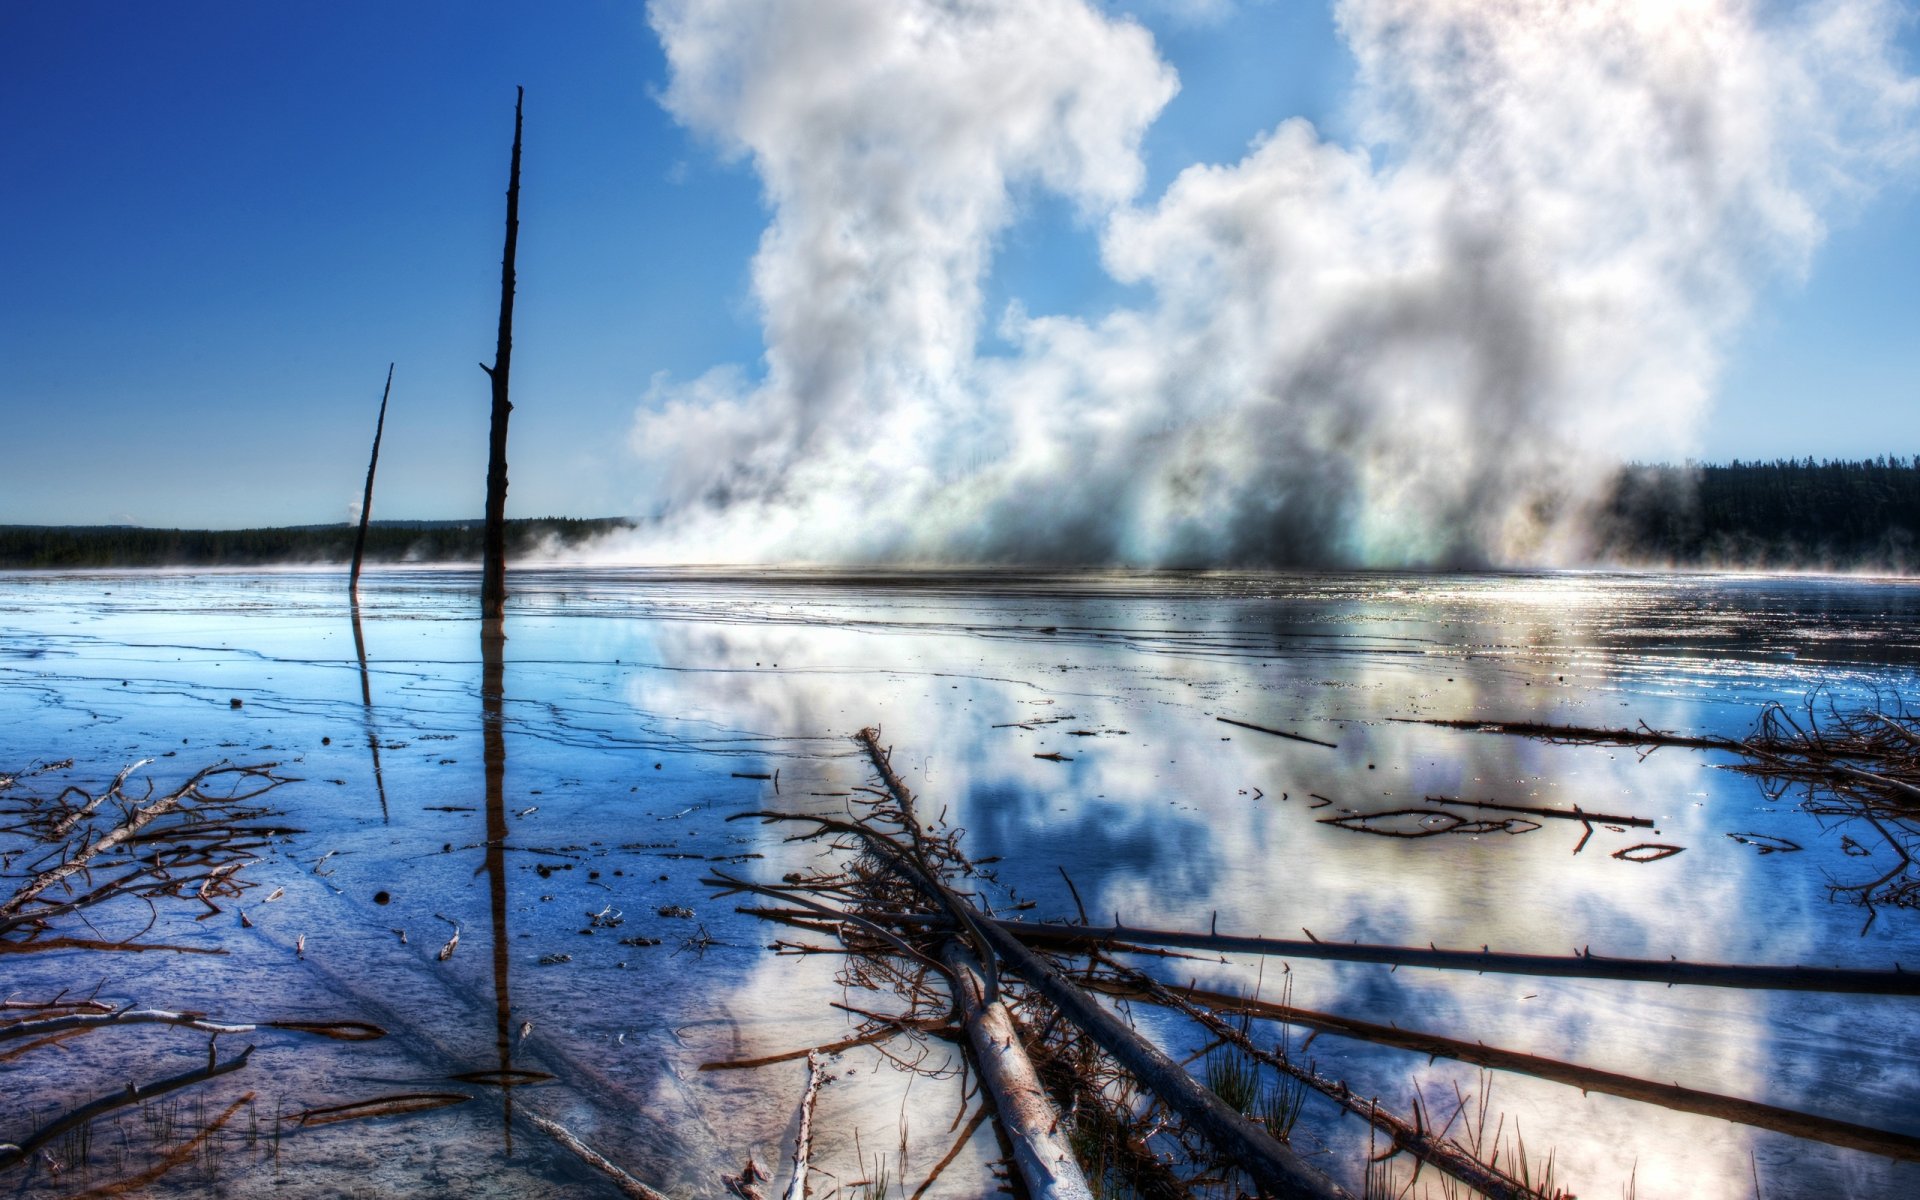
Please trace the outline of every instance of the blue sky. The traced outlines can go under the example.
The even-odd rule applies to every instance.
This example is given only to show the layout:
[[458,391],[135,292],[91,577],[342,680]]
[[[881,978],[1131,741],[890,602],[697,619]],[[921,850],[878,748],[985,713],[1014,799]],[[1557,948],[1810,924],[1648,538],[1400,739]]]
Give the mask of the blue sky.
[[[0,407],[7,431],[0,522],[232,526],[343,521],[358,493],[385,365],[398,361],[375,509],[384,518],[467,517],[481,510],[488,391],[477,362],[491,359],[513,86],[528,89],[512,436],[512,515],[608,515],[633,511],[641,463],[628,446],[635,412],[657,379],[691,380],[718,363],[756,364],[763,349],[749,271],[769,215],[752,167],[677,124],[660,105],[667,61],[640,5],[121,3],[11,1],[0,7],[0,257],[8,287],[0,321]],[[1726,346],[1718,394],[1695,451],[1708,459],[1920,452],[1920,192],[1912,167],[1840,211],[1806,278],[1765,275],[1753,313]],[[1182,87],[1144,137],[1148,203],[1192,162],[1232,162],[1284,116],[1305,116],[1335,143],[1350,137],[1351,60],[1326,10],[1311,4],[1249,3],[1198,21],[1171,3],[1134,9]],[[1094,315],[1139,297],[1100,269],[1097,229],[1069,203],[1034,190],[1000,238],[985,289],[989,344],[997,314],[1016,299],[1030,312]],[[1899,37],[1910,70],[1920,47],[1910,19]]]

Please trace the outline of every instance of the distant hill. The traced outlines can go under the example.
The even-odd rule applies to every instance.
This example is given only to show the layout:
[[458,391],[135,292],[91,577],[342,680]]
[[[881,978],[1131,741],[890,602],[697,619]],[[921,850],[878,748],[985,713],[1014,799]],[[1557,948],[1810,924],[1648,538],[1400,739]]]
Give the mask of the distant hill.
[[[341,563],[350,561],[357,525],[337,524],[234,530],[151,529],[131,526],[0,526],[0,569],[199,566],[252,566]],[[480,561],[483,521],[372,521],[369,528],[365,560],[371,563],[421,562],[458,563]],[[508,558],[523,557],[545,546],[575,547],[595,537],[632,526],[623,518],[580,519],[547,517],[506,522]]]

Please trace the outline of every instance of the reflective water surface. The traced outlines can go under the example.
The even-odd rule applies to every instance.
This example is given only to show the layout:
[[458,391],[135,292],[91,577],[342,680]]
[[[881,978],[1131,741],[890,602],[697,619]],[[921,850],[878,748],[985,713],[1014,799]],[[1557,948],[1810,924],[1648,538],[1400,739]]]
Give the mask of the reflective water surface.
[[[340,571],[0,576],[0,772],[72,757],[55,781],[96,788],[133,760],[162,787],[216,761],[279,762],[298,779],[271,794],[292,833],[244,873],[256,888],[227,908],[102,913],[94,937],[163,939],[225,955],[51,951],[0,957],[9,996],[42,1000],[64,989],[235,1020],[360,1018],[392,1036],[352,1046],[264,1034],[250,1066],[209,1086],[202,1121],[248,1090],[255,1121],[392,1093],[453,1090],[472,1099],[431,1113],[296,1127],[234,1147],[161,1176],[158,1191],[302,1194],[578,1194],[609,1186],[526,1122],[556,1120],[642,1179],[675,1195],[716,1195],[749,1154],[780,1175],[805,1064],[700,1072],[702,1063],[788,1051],[845,1037],[853,1008],[892,1001],[836,986],[834,958],[773,953],[780,931],[698,883],[711,866],[771,881],[827,853],[738,813],[838,809],[869,774],[849,735],[876,724],[922,803],[959,827],[1029,918],[1077,918],[1070,879],[1094,922],[1503,951],[1887,968],[1920,963],[1920,913],[1883,899],[1905,876],[1911,831],[1772,797],[1720,752],[1551,744],[1405,719],[1525,720],[1743,735],[1768,703],[1900,704],[1920,664],[1920,587],[1868,580],[1615,576],[782,574],[584,569],[515,572],[504,646],[483,655],[473,572],[421,569],[369,573],[355,620]],[[1159,960],[1160,975],[1339,1013],[1920,1137],[1920,1029],[1914,1000],[1457,973],[1307,960]],[[1404,1111],[1416,1088],[1440,1112],[1489,1085],[1496,1118],[1579,1195],[1703,1196],[1920,1194],[1920,1164],[1326,1035],[1308,1049],[1319,1070]],[[960,1090],[945,1042],[901,1043],[840,1054],[819,1105],[816,1191],[911,1193],[951,1146]],[[179,1031],[110,1031],[0,1061],[0,1140],[123,1084],[204,1064],[205,1044]],[[1295,1143],[1357,1189],[1366,1130],[1310,1100]],[[28,1191],[59,1195],[111,1183],[149,1164],[98,1134],[82,1168],[31,1173]],[[1647,818],[1650,828],[1457,808],[1467,823],[1378,814],[1431,806],[1428,797]],[[982,1195],[999,1147],[982,1131],[927,1194]],[[1139,1026],[1189,1053],[1204,1041],[1165,1015],[1135,1008]],[[1651,862],[1620,855],[1646,843],[1683,848]],[[1277,737],[1220,718],[1294,732],[1328,745]]]

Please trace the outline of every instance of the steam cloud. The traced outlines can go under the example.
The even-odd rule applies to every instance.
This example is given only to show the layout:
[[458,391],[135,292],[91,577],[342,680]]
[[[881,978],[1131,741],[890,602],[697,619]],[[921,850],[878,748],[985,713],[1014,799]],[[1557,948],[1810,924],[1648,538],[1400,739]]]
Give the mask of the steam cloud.
[[[1894,8],[1880,0],[1835,0],[1804,8],[1735,0],[1537,3],[1526,0],[1340,0],[1335,19],[1358,67],[1353,105],[1359,145],[1332,144],[1302,119],[1281,121],[1233,165],[1191,165],[1156,200],[1142,201],[1141,137],[1178,88],[1145,29],[1083,0],[655,0],[650,13],[672,68],[665,103],[678,120],[754,165],[773,213],[752,267],[767,349],[763,377],[721,367],[694,381],[656,383],[632,429],[650,523],[633,548],[683,561],[992,562],[1176,565],[1432,565],[1561,561],[1579,556],[1582,513],[1624,454],[1684,454],[1712,395],[1721,349],[1763,279],[1802,271],[1825,233],[1821,213],[1853,203],[1912,152],[1920,85],[1896,61]],[[1098,317],[997,313],[1011,355],[982,353],[983,279],[1021,188],[1068,196],[1098,231],[1104,268],[1151,299]]]

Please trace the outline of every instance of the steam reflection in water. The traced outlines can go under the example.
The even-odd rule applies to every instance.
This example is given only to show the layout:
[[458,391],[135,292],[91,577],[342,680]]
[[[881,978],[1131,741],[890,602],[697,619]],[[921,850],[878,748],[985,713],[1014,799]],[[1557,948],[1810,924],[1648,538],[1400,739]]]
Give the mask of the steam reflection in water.
[[[748,1150],[774,1161],[800,1085],[792,1070],[694,1074],[701,1061],[787,1050],[844,1034],[831,959],[770,956],[773,933],[697,887],[705,860],[766,879],[811,863],[816,850],[725,816],[757,807],[841,807],[866,774],[844,735],[876,722],[930,813],[942,810],[1036,916],[1072,916],[1063,867],[1097,920],[1250,933],[1534,952],[1879,966],[1920,961],[1913,913],[1887,910],[1863,933],[1864,911],[1827,889],[1893,865],[1884,844],[1775,802],[1708,753],[1565,746],[1394,722],[1395,717],[1506,718],[1740,734],[1770,700],[1795,704],[1816,685],[1851,696],[1909,687],[1920,652],[1913,588],[1867,582],[1613,577],[857,576],[559,570],[519,574],[500,677],[475,655],[467,575],[385,571],[364,582],[366,684],[332,575],[9,578],[0,641],[10,761],[57,747],[103,764],[159,739],[293,745],[349,793],[391,797],[391,827],[378,824],[379,804],[329,804],[304,817],[318,845],[338,846],[345,925],[430,927],[435,911],[493,932],[491,949],[432,968],[471,999],[440,1019],[481,1023],[504,1071],[519,1018],[582,1071],[558,1071],[571,1109],[621,1161],[704,1189]],[[1919,1134],[1920,1045],[1909,1001],[1453,974],[1300,961],[1291,965],[1294,1003]],[[1916,1185],[1912,1167],[1503,1073],[1493,1098],[1582,1194],[1608,1194],[1635,1172],[1643,1195],[1747,1195],[1753,1156],[1766,1189],[1896,1195]],[[951,1115],[954,1083],[917,1083],[856,1051],[821,1100],[822,1153],[850,1164],[853,1130],[890,1145],[908,1091],[915,1138],[933,1147]],[[1322,824],[1323,818],[1422,806],[1428,796],[1648,816],[1658,829],[1609,828],[1547,819],[1533,830],[1391,839]],[[1402,1108],[1416,1074],[1433,1101],[1479,1085],[1472,1069],[1326,1037],[1311,1048],[1321,1070]],[[1178,961],[1163,974],[1275,997],[1281,963]],[[1358,1123],[1305,1127],[1351,1166]],[[317,739],[340,727],[381,730],[353,759]],[[1686,847],[1672,859],[1636,865],[1612,854],[1647,840]],[[562,848],[572,866],[544,875],[513,847]],[[1223,716],[1338,743],[1333,750],[1220,723]],[[612,903],[628,923],[582,937],[582,915]],[[1731,833],[1773,834],[1804,849],[1764,855]],[[629,1112],[672,1123],[667,1139],[620,1129]],[[1135,1018],[1177,1041],[1191,1037],[1150,1012]],[[377,883],[394,887],[393,910],[364,905]],[[659,947],[620,946],[620,933],[660,937]],[[701,955],[680,946],[700,928],[712,943]]]

